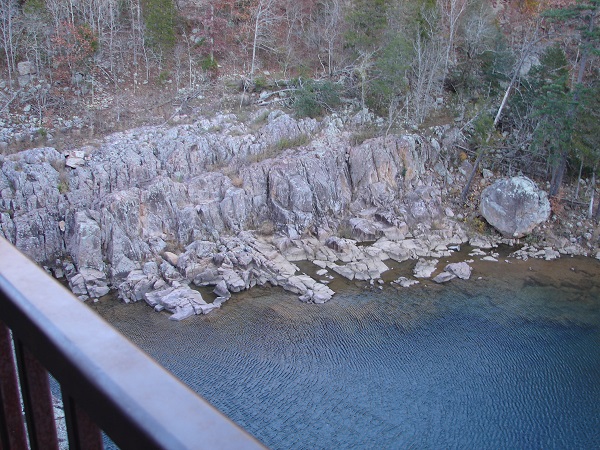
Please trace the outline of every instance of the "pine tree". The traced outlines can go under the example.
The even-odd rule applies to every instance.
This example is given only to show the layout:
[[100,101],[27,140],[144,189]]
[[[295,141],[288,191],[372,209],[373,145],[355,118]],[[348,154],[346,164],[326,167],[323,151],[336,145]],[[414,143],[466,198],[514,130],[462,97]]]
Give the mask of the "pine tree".
[[[572,131],[572,124],[575,119],[584,88],[585,74],[592,55],[600,54],[599,46],[600,40],[600,33],[595,24],[600,7],[600,0],[580,0],[574,5],[569,7],[551,10],[545,13],[546,18],[579,29],[580,35],[579,55],[581,55],[577,64],[577,73],[576,82],[571,91],[570,105],[562,117],[565,123],[561,137],[566,142],[570,142],[574,136],[565,134]],[[565,145],[560,150],[554,168],[550,191],[551,196],[556,196],[560,188],[566,171],[569,154],[569,147]]]

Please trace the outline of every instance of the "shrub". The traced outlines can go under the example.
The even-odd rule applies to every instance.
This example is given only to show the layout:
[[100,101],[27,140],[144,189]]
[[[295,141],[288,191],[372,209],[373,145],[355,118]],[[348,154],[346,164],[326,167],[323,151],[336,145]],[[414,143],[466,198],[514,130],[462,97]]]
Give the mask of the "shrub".
[[201,60],[201,67],[204,71],[209,72],[215,71],[218,69],[218,65],[217,61],[214,57],[208,56]]
[[309,142],[309,137],[305,134],[301,134],[292,138],[283,138],[275,144],[275,150],[282,151],[287,149],[299,147],[305,145]]
[[299,117],[306,117],[315,118],[322,114],[325,109],[330,110],[340,104],[339,89],[337,85],[329,81],[323,81],[309,80],[305,82],[298,80],[299,85],[295,95],[293,106],[296,113]]
[[380,135],[381,131],[382,130],[371,124],[370,125],[364,126],[359,129],[354,133],[350,136],[350,142],[352,146],[357,146],[362,144],[365,140],[371,139]]
[[154,47],[159,49],[165,52],[171,50],[174,46],[176,41],[175,30],[175,25],[177,14],[173,0],[142,0],[142,8],[143,16],[146,27],[146,32],[149,44]]

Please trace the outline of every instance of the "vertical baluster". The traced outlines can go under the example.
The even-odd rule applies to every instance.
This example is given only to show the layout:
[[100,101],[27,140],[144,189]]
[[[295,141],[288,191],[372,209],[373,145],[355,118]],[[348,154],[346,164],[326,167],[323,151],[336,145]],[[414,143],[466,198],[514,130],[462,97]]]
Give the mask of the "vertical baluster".
[[44,367],[31,354],[18,339],[15,339],[15,351],[17,359],[21,389],[27,424],[30,446],[32,450],[58,450],[57,434],[48,374]]
[[99,428],[90,418],[87,413],[78,406],[72,397],[67,394],[63,388],[63,403],[67,428],[70,450],[102,450],[103,446],[101,433]]
[[13,449],[27,449],[26,433],[21,406],[15,362],[14,362],[12,346],[9,330],[4,323],[0,322],[0,449],[8,450]]

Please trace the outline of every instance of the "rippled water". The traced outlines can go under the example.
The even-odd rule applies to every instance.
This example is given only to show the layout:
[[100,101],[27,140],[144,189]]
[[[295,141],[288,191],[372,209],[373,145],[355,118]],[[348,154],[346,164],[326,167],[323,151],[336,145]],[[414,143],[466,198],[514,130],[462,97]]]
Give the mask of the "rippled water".
[[498,263],[480,268],[483,280],[454,281],[444,287],[426,283],[402,291],[386,286],[382,291],[349,286],[326,305],[306,305],[279,289],[256,289],[228,301],[220,311],[175,324],[143,304],[126,305],[101,301],[95,308],[115,326],[214,405],[272,449],[391,448],[561,448],[600,449],[600,266],[593,261],[571,271],[567,261],[547,271],[547,265],[511,267]]

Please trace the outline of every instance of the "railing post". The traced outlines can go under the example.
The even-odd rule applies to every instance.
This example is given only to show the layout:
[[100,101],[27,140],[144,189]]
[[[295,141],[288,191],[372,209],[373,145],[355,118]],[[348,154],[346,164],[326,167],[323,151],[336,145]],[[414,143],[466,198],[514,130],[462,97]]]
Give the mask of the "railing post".
[[27,448],[27,444],[25,427],[19,393],[17,375],[9,329],[4,323],[0,321],[0,449],[6,450]]
[[103,445],[101,432],[97,425],[93,422],[85,411],[80,408],[72,397],[63,389],[62,397],[68,436],[69,446],[69,450],[103,450]]
[[19,372],[20,383],[31,450],[58,450],[56,426],[49,383],[48,373],[38,360],[24,346],[19,339],[14,338],[15,350]]

